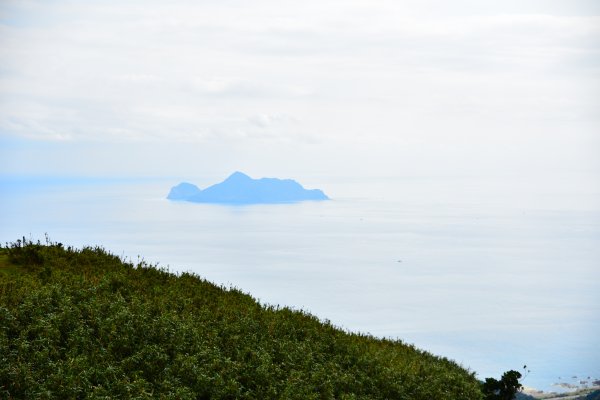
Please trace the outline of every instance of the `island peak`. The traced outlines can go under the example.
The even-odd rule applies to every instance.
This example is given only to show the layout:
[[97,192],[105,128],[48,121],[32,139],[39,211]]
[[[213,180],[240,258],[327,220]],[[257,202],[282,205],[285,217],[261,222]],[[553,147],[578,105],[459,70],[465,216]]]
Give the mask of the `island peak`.
[[253,180],[248,175],[242,172],[238,171],[237,171],[233,173],[224,181],[237,180]]

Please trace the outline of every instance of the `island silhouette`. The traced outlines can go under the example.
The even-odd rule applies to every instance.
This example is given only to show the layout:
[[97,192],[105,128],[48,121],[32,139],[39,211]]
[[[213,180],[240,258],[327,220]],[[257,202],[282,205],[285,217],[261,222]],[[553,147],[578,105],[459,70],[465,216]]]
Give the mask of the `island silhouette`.
[[292,179],[265,178],[254,179],[241,172],[237,171],[232,174],[222,182],[211,186],[203,190],[190,183],[184,182],[172,187],[166,199],[178,201],[186,201],[198,203],[229,204],[237,205],[291,203],[310,200],[315,201],[330,200],[320,189],[308,190]]

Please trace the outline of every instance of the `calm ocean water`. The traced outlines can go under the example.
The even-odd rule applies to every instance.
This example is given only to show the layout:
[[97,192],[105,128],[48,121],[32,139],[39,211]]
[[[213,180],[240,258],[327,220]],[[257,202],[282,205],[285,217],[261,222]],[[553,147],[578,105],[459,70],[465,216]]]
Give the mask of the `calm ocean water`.
[[[114,253],[136,261],[139,255],[147,261],[169,267],[173,271],[192,271],[214,282],[238,287],[265,303],[287,305],[310,312],[345,329],[396,338],[457,361],[483,378],[527,365],[530,371],[523,384],[551,391],[553,383],[600,378],[600,189],[568,176],[544,182],[538,179],[400,178],[369,180],[315,178],[304,186],[323,189],[334,200],[295,204],[239,207],[169,202],[164,197],[179,180],[127,180],[21,179],[4,177],[0,181],[0,241],[13,241],[22,236],[43,240],[45,232],[53,240],[76,246],[100,245]],[[221,179],[206,177],[189,180],[203,187]]]

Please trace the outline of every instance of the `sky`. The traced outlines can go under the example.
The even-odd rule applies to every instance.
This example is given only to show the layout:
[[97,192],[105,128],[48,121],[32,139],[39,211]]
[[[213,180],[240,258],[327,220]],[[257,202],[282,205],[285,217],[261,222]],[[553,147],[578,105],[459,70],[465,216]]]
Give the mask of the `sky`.
[[300,177],[314,175],[349,176],[506,175],[571,173],[589,177],[590,184],[600,173],[600,3],[594,0],[515,0],[399,1],[325,0],[301,2],[284,0],[156,1],[0,0],[0,175],[72,176],[193,176],[243,171],[253,176]]

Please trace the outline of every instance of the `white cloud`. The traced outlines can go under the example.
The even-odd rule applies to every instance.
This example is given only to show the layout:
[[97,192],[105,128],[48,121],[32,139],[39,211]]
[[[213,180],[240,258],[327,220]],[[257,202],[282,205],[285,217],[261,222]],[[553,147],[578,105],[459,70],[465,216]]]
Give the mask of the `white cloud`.
[[[568,142],[582,154],[598,130],[598,103],[600,51],[600,22],[594,4],[586,1],[454,2],[428,1],[330,1],[309,3],[260,1],[249,6],[236,1],[214,2],[64,2],[4,2],[0,9],[0,135],[32,139],[108,142],[221,143],[225,146],[244,145],[259,152],[267,142],[276,147],[294,143],[312,147],[314,154],[343,149],[355,154],[368,147],[374,161],[389,149],[414,162],[426,152],[443,157],[444,149],[454,149],[463,154],[484,154],[490,145],[507,139],[531,146],[543,137],[553,137],[547,153],[557,152]],[[265,160],[273,155],[265,150]],[[528,152],[521,149],[523,161]]]

